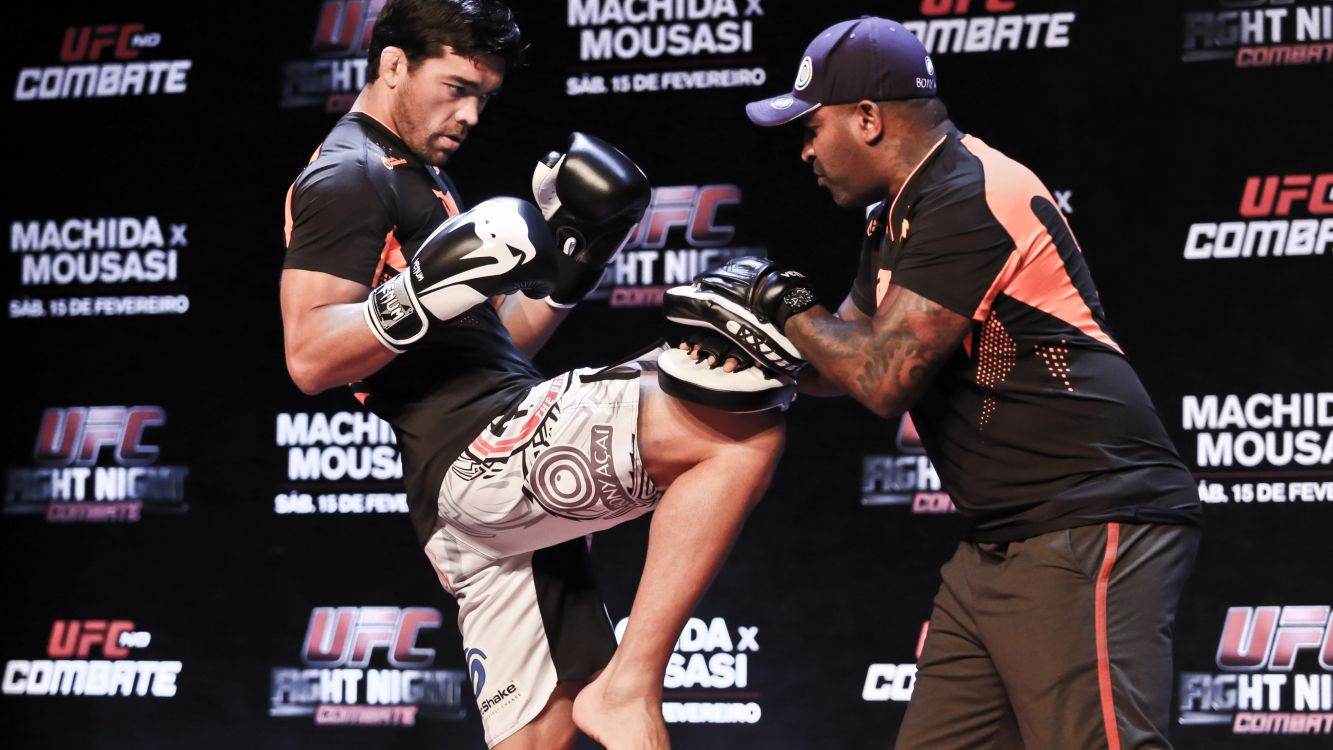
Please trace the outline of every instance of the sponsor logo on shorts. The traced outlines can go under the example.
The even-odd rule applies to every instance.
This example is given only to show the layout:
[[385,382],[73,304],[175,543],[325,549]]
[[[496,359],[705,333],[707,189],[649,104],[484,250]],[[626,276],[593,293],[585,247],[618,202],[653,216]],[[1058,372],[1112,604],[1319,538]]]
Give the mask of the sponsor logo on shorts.
[[59,51],[60,65],[20,68],[14,91],[14,100],[20,102],[78,99],[102,99],[186,93],[192,59],[160,60],[141,60],[141,55],[157,51],[164,42],[163,33],[149,29],[143,22],[103,24],[65,28]]
[[167,410],[160,406],[140,405],[132,406],[79,406],[48,408],[41,415],[32,456],[36,468],[10,468],[6,475],[4,513],[11,515],[41,514],[50,522],[137,522],[145,511],[157,513],[181,513],[187,510],[184,484],[190,470],[184,466],[157,464],[162,450],[157,441],[167,422]]
[[641,500],[623,486],[615,462],[614,428],[610,425],[591,425],[588,450],[571,446],[558,446],[545,449],[538,457],[530,470],[528,484],[533,497],[551,514],[576,520],[616,518],[648,505],[651,501]]
[[310,716],[320,725],[358,725],[413,726],[419,719],[456,720],[464,717],[463,690],[467,677],[462,670],[433,669],[437,650],[421,645],[428,632],[440,628],[445,618],[437,609],[422,607],[342,606],[313,608],[299,652],[303,667],[276,667],[272,669],[270,717]]
[[1255,735],[1290,734],[1333,735],[1333,608],[1328,605],[1290,605],[1282,606],[1230,606],[1223,620],[1215,661],[1217,672],[1184,672],[1179,675],[1180,724],[1190,726],[1227,724],[1234,734]]
[[149,648],[153,639],[151,632],[139,629],[133,620],[115,619],[62,620],[54,620],[47,645],[46,659],[15,659],[6,661],[2,685],[3,695],[151,698],[173,698],[177,692],[177,679],[182,670],[182,662],[167,660],[141,660],[128,658],[141,649]]

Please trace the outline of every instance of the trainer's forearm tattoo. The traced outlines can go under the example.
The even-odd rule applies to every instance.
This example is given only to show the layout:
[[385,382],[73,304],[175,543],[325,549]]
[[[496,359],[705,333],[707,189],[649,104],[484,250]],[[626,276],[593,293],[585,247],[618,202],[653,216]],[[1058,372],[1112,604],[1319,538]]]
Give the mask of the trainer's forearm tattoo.
[[880,415],[886,416],[902,412],[921,394],[933,374],[956,348],[971,328],[971,320],[914,293],[901,289],[894,289],[872,321],[845,321],[818,308],[792,318],[787,333],[824,377],[839,384],[852,396]]

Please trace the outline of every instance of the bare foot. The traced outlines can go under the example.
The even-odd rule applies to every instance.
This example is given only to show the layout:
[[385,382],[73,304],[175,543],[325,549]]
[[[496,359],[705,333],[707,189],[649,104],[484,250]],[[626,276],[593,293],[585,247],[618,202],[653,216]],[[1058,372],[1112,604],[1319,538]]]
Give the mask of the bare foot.
[[580,692],[574,701],[573,718],[575,725],[584,733],[601,744],[608,750],[669,750],[670,743],[661,711],[660,697],[655,695],[650,698],[634,693],[619,691],[610,686],[607,672],[603,672]]

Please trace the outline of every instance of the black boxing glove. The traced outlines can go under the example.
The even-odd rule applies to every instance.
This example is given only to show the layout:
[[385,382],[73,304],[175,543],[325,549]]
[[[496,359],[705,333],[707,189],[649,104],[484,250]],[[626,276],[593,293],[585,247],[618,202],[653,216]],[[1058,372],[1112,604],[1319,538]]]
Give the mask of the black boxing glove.
[[522,199],[502,197],[488,200],[444,222],[423,242],[406,270],[373,290],[364,307],[364,318],[372,332],[385,347],[398,352],[424,338],[432,322],[452,319],[491,297],[521,291],[533,298],[545,297],[554,287],[558,272],[557,251],[550,231],[538,207]]
[[642,217],[651,197],[651,188],[645,175],[635,163],[611,145],[595,137],[576,132],[571,135],[565,152],[553,151],[536,166],[532,182],[533,194],[554,235],[558,250],[559,278],[547,301],[555,307],[572,307],[596,287],[606,266],[611,263],[625,242],[629,231]]

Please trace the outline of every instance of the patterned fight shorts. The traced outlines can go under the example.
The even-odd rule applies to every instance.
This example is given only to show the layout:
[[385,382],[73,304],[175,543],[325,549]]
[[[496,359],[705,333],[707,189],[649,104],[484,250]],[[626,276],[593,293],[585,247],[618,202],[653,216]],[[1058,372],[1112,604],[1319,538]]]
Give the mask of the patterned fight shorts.
[[542,710],[558,681],[581,681],[607,665],[616,645],[609,618],[587,568],[585,535],[643,515],[652,509],[661,495],[646,474],[639,453],[637,434],[640,372],[631,366],[590,368],[566,373],[533,387],[527,396],[492,422],[453,463],[439,489],[437,526],[424,549],[445,588],[457,599],[465,653],[488,745],[493,746],[530,722]]

